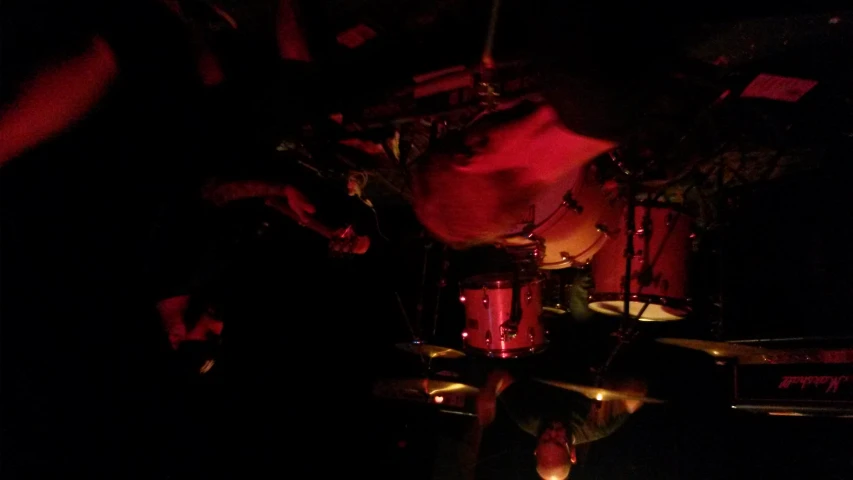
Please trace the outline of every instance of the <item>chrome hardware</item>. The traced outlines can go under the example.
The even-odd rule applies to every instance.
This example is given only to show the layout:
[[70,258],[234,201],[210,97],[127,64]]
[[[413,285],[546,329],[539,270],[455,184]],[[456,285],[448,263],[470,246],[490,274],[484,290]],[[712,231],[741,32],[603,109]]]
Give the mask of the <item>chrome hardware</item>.
[[484,308],[488,309],[489,305],[489,301],[488,290],[484,285],[483,290],[483,296],[482,303]]
[[528,305],[530,304],[533,298],[533,293],[531,288],[528,288],[526,294],[526,301]]
[[490,347],[492,342],[492,336],[490,330],[487,330],[485,334],[485,342],[487,347]]
[[516,338],[517,334],[517,324],[512,323],[508,321],[500,326],[500,337],[502,342],[504,342],[508,339],[512,339]]
[[528,329],[528,339],[531,345],[534,345],[535,337],[535,333],[533,328],[532,327]]
[[573,196],[571,191],[567,191],[563,198],[563,204],[575,212],[579,214],[583,213],[583,206],[581,206]]

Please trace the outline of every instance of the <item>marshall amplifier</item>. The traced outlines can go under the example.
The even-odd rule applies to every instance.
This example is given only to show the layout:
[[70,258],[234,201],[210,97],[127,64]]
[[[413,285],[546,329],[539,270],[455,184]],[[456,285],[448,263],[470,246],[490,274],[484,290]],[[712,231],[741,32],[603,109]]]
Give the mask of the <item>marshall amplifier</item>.
[[817,348],[793,349],[769,349],[766,353],[739,358],[734,368],[734,397],[733,408],[766,413],[772,415],[811,415],[836,416],[853,418],[853,348]]

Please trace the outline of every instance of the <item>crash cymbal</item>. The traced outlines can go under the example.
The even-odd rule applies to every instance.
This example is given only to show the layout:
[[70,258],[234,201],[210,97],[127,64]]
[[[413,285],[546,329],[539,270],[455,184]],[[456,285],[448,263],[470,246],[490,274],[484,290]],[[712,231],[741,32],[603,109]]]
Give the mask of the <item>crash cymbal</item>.
[[474,395],[478,393],[480,389],[465,384],[425,378],[405,378],[403,379],[390,379],[377,381],[374,386],[374,393],[387,392],[394,392],[400,394],[421,394],[430,396],[451,393],[459,395]]
[[395,346],[399,349],[411,353],[413,353],[431,358],[447,358],[451,359],[464,357],[466,355],[463,352],[445,347],[415,342],[408,343],[400,343]]
[[659,338],[656,342],[704,352],[715,357],[736,357],[758,355],[768,352],[768,349],[745,345],[723,342],[717,342],[691,339],[669,338]]
[[645,397],[640,394],[597,387],[586,386],[544,379],[535,379],[539,382],[563,389],[577,392],[591,399],[600,401],[619,400],[631,400],[640,401],[646,403],[664,403],[663,400]]

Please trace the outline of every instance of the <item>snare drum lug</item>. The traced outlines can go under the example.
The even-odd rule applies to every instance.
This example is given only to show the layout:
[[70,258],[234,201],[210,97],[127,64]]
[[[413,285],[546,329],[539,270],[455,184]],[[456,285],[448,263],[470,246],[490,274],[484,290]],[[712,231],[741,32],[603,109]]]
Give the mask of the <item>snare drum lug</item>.
[[533,328],[532,327],[528,329],[528,338],[531,346],[533,347],[535,344],[534,345],[535,339],[535,333]]
[[490,330],[487,330],[485,334],[485,340],[486,346],[488,349],[491,345],[492,341],[492,336]]
[[529,287],[526,293],[526,301],[528,305],[532,302],[533,296],[532,288],[531,290]]
[[583,211],[583,206],[581,206],[573,196],[571,191],[567,191],[563,198],[563,203],[569,208],[580,215]]
[[482,303],[484,308],[488,310],[489,305],[489,301],[488,290],[486,287],[483,287],[483,296]]

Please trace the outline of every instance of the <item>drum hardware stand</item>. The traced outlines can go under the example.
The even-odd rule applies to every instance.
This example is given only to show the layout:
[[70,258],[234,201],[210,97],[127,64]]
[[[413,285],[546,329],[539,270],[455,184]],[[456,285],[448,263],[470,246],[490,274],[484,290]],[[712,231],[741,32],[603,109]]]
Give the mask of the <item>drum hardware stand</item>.
[[448,246],[443,244],[441,254],[441,269],[438,282],[437,283],[436,296],[433,313],[432,334],[432,338],[435,338],[437,331],[438,318],[441,294],[443,289],[447,284],[446,279],[449,262],[446,257],[447,257]]
[[413,340],[413,343],[422,343],[418,336],[415,332],[410,319],[406,311],[401,298],[398,291],[395,291],[394,293],[402,316],[408,328]]
[[492,53],[500,6],[500,0],[493,0],[489,24],[484,49],[481,60],[481,74],[479,85],[481,90],[478,94],[483,97],[483,103],[487,112],[494,111],[497,107],[497,98],[499,95],[494,83],[494,76],[495,64]]
[[625,275],[623,279],[623,319],[619,329],[615,334],[617,343],[604,363],[598,368],[592,368],[596,377],[595,382],[596,386],[602,386],[605,376],[613,361],[621,350],[623,346],[633,341],[637,334],[636,325],[650,303],[645,303],[636,316],[632,316],[630,311],[631,293],[631,277],[633,259],[635,255],[634,242],[634,235],[637,235],[635,221],[636,203],[635,192],[638,175],[626,166],[614,152],[610,152],[610,157],[613,162],[627,179],[626,184],[627,207],[625,224],[626,246],[624,251],[625,263]]
[[[721,339],[724,333],[723,317],[724,309],[724,293],[725,263],[724,250],[725,234],[727,233],[726,224],[723,222],[717,222],[720,227],[720,232],[717,236],[717,252],[718,256],[717,260],[718,270],[717,303],[717,307],[715,315],[711,321],[711,332],[712,338]],[[718,220],[726,206],[725,197],[722,193],[724,178],[725,167],[721,156],[717,160],[718,166],[715,181],[715,188],[718,196],[717,201],[717,214]]]
[[417,316],[416,320],[417,330],[417,335],[414,335],[416,341],[421,341],[421,337],[423,333],[423,322],[424,300],[426,289],[426,281],[429,263],[429,254],[434,244],[432,241],[427,241],[424,246],[424,254],[420,289],[418,301],[416,308]]

